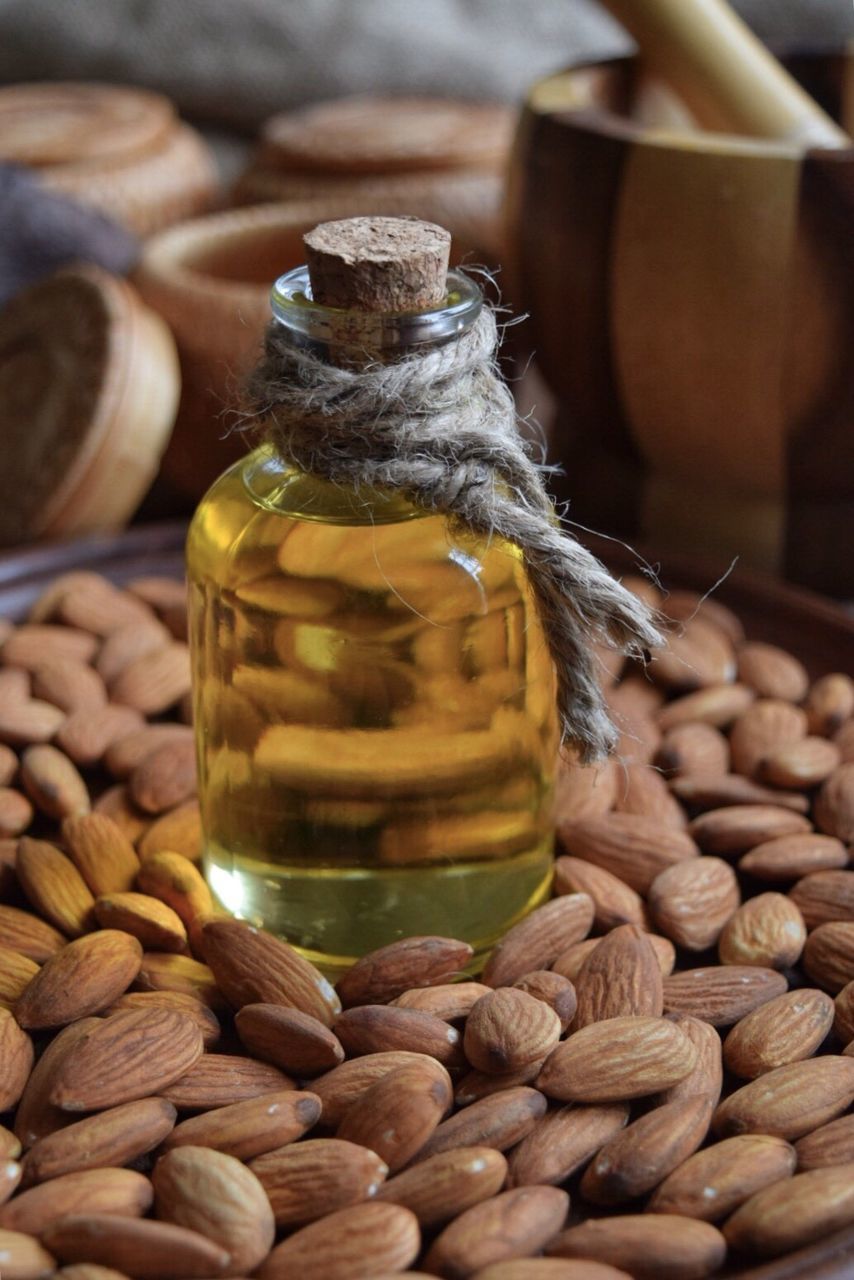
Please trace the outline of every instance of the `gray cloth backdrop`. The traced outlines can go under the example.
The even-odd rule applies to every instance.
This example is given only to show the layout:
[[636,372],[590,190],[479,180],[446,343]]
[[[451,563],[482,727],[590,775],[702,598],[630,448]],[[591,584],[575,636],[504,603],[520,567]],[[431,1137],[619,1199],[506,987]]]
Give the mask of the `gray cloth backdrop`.
[[[166,92],[192,119],[249,131],[274,111],[310,101],[357,92],[434,93],[479,98],[519,99],[532,80],[575,61],[618,54],[630,46],[622,32],[594,0],[0,0],[0,82],[42,79],[92,79],[133,83]],[[854,37],[853,0],[736,0],[736,6],[764,38],[814,48],[832,46]]]

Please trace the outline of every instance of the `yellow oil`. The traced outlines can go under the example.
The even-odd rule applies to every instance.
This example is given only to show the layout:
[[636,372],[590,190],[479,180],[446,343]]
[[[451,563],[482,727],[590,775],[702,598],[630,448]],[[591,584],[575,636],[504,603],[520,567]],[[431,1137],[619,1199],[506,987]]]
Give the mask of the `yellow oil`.
[[465,939],[480,953],[548,891],[552,854],[551,809],[557,742],[553,669],[515,546],[450,530],[444,517],[427,515],[400,498],[371,491],[351,492],[286,468],[275,454],[262,448],[224,474],[201,502],[189,534],[190,624],[207,876],[226,909],[271,928],[332,972],[401,935],[437,933]]

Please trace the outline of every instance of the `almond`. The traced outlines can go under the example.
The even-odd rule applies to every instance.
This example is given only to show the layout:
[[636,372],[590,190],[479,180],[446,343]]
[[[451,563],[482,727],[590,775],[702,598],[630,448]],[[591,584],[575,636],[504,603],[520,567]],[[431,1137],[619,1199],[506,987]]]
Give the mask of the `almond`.
[[577,995],[573,983],[557,973],[547,970],[537,970],[518,979],[514,987],[526,992],[549,1005],[557,1015],[562,1032],[566,1031],[575,1014],[577,1006]]
[[636,1016],[612,1018],[583,1027],[554,1049],[545,1064],[536,1084],[549,1097],[562,1101],[611,1102],[641,1097],[669,1087],[688,1075],[696,1059],[696,1049],[675,1024],[662,1018]]
[[736,663],[732,643],[727,635],[714,623],[695,615],[669,635],[666,648],[656,651],[649,666],[649,674],[655,682],[670,690],[684,692],[733,680],[736,673]]
[[604,937],[583,963],[576,982],[577,1007],[574,1025],[576,1029],[603,1020],[633,1016],[659,1017],[663,1010],[663,992],[661,970],[649,939],[635,924],[617,927]]
[[420,1011],[385,1005],[363,1005],[346,1010],[335,1019],[333,1030],[346,1052],[352,1056],[392,1050],[403,1050],[431,1056],[446,1065],[459,1063],[461,1056],[461,1037],[458,1031],[441,1020]]
[[111,632],[105,639],[98,653],[94,666],[103,681],[110,685],[114,684],[121,673],[133,662],[168,646],[171,640],[170,632],[160,623],[153,619],[145,622],[127,624]]
[[835,1009],[834,1030],[844,1044],[854,1039],[854,979],[837,994],[835,1001]]
[[244,1161],[253,1160],[270,1152],[281,1157],[286,1146],[302,1137],[318,1120],[321,1108],[319,1099],[313,1094],[290,1089],[262,1095],[226,1105],[188,1119],[177,1125],[164,1142],[164,1149],[187,1145],[212,1148]]
[[[15,778],[19,767],[18,757],[12,749],[4,744],[0,744],[0,786],[5,787],[9,786]],[[0,667],[0,682],[5,671]],[[2,700],[2,692],[0,692],[0,700]],[[9,674],[8,669],[5,674]]]
[[604,932],[624,923],[636,924],[642,928],[646,925],[646,912],[642,898],[623,881],[608,871],[589,862],[565,855],[556,859],[554,867],[553,892],[559,896],[570,893],[586,893],[594,902],[594,926]]
[[513,1150],[509,1158],[508,1182],[510,1186],[563,1183],[586,1164],[591,1157],[626,1125],[630,1111],[625,1103],[575,1105],[556,1108],[539,1118],[529,1133]]
[[854,715],[854,681],[847,675],[840,673],[831,673],[819,678],[812,686],[805,701],[805,710],[807,714],[810,732],[824,736],[830,736],[838,731],[846,721]]
[[723,965],[757,965],[777,969],[788,969],[798,961],[808,934],[803,918],[796,904],[783,894],[767,892],[750,899],[735,912],[722,931],[718,945],[719,956]]
[[709,1023],[695,1017],[680,1017],[678,1025],[684,1036],[689,1039],[696,1051],[695,1063],[691,1071],[681,1081],[662,1092],[658,1100],[661,1105],[686,1097],[701,1095],[717,1103],[721,1094],[723,1082],[723,1068],[721,1040],[715,1028]]
[[218,1019],[211,1009],[193,996],[181,992],[167,991],[141,992],[135,991],[123,994],[104,1011],[106,1016],[132,1009],[144,1009],[154,1007],[164,1007],[173,1009],[190,1017],[197,1025],[201,1034],[206,1051],[216,1045],[221,1036],[221,1028]]
[[28,1185],[56,1178],[64,1174],[94,1168],[125,1165],[154,1149],[172,1130],[176,1117],[176,1109],[162,1099],[148,1098],[115,1107],[86,1118],[38,1140],[27,1153],[24,1164],[25,1181]]
[[160,900],[175,912],[188,930],[214,912],[214,902],[208,886],[198,870],[187,858],[173,852],[161,851],[146,858],[142,864],[136,879],[137,887],[144,893]]
[[296,1231],[274,1249],[257,1273],[259,1280],[290,1280],[295,1275],[304,1280],[352,1280],[354,1276],[403,1271],[415,1260],[420,1248],[420,1233],[417,1220],[410,1211],[400,1206],[375,1202],[369,1202],[342,1209]]
[[161,575],[144,575],[133,579],[126,584],[126,589],[159,613],[181,607],[187,608],[187,585],[185,581]]
[[546,1099],[538,1090],[524,1086],[516,1086],[479,1100],[443,1121],[419,1153],[417,1159],[423,1161],[436,1154],[464,1147],[487,1146],[503,1152],[514,1146],[528,1134],[546,1110]]
[[91,1213],[67,1215],[52,1222],[43,1233],[44,1242],[64,1262],[88,1262],[114,1268],[124,1274],[131,1273],[139,1280],[171,1280],[177,1275],[187,1280],[221,1275],[231,1258],[227,1251],[198,1233],[165,1222]]
[[94,811],[111,818],[131,841],[135,842],[145,833],[151,818],[139,810],[132,802],[127,787],[117,785],[109,788],[99,796],[93,807]]
[[778,1067],[810,1057],[821,1045],[832,1028],[834,1016],[833,1000],[823,992],[809,989],[798,989],[780,996],[759,1007],[738,1022],[728,1034],[724,1043],[724,1060],[729,1070],[742,1078],[751,1079]]
[[760,642],[750,642],[742,645],[738,653],[738,679],[754,690],[759,697],[777,699],[794,703],[803,702],[809,688],[809,678],[803,665],[791,654],[776,646]]
[[451,938],[429,936],[405,938],[370,953],[357,962],[339,981],[337,989],[344,1009],[356,1005],[387,1003],[416,984],[425,987],[448,982],[463,969],[472,958],[473,950],[468,944]]
[[14,1132],[24,1147],[29,1147],[41,1138],[73,1122],[74,1117],[63,1112],[50,1104],[50,1095],[58,1072],[77,1044],[92,1029],[100,1025],[99,1020],[93,1017],[81,1019],[64,1028],[50,1042],[34,1066],[17,1109],[14,1122]]
[[771,752],[786,744],[797,741],[807,735],[807,715],[789,702],[775,699],[759,699],[735,721],[730,734],[731,757],[733,770],[748,777],[755,776],[765,757]]
[[708,686],[695,692],[684,695],[670,702],[658,712],[658,724],[665,732],[679,725],[698,722],[724,730],[746,711],[755,699],[755,692],[743,684],[734,682]]
[[201,859],[203,835],[198,800],[189,800],[164,814],[155,820],[141,838],[138,846],[140,858],[144,860],[156,853],[167,851],[178,854],[196,863]]
[[371,1054],[345,1062],[312,1082],[312,1092],[321,1099],[323,1123],[327,1128],[336,1129],[352,1105],[378,1080],[397,1067],[410,1063],[420,1063],[439,1073],[445,1070],[435,1060],[424,1055],[402,1051]]
[[71,627],[52,624],[26,624],[16,628],[3,644],[2,660],[5,665],[18,666],[30,671],[48,661],[67,659],[87,663],[92,660],[98,647],[98,641],[94,636],[85,631]]
[[340,1000],[323,975],[286,943],[251,925],[229,920],[209,922],[203,929],[204,954],[226,999],[237,1009],[249,1003],[274,1003],[296,1008],[315,1017],[328,1026],[340,1009]]
[[690,621],[697,617],[703,621],[714,626],[726,635],[734,645],[739,645],[746,639],[743,625],[735,613],[716,599],[687,590],[673,590],[668,593],[661,602],[661,608],[666,615],[675,620]]
[[120,627],[131,624],[147,625],[152,617],[151,610],[142,602],[123,590],[118,589],[107,580],[94,576],[86,580],[78,580],[72,589],[63,592],[56,601],[54,616],[67,625],[105,637]]
[[336,1211],[381,1195],[387,1168],[376,1152],[347,1141],[332,1139],[310,1139],[272,1150],[252,1161],[251,1168],[261,1183],[269,1200],[278,1227],[302,1226]]
[[687,833],[636,815],[612,813],[604,817],[574,822],[557,827],[559,842],[565,852],[603,868],[619,878],[640,894],[646,893],[656,875],[667,866],[698,854],[697,846]]
[[45,1280],[55,1273],[56,1262],[52,1255],[46,1251],[35,1238],[24,1233],[0,1229],[0,1263],[7,1280]]
[[424,1264],[431,1274],[453,1278],[470,1275],[493,1262],[538,1253],[555,1237],[564,1225],[569,1207],[569,1198],[566,1192],[552,1186],[527,1186],[506,1191],[461,1213],[434,1241],[427,1254]]
[[854,979],[854,921],[846,922],[835,921],[817,926],[810,934],[803,950],[803,966],[807,974],[821,987],[835,994]]
[[665,1276],[670,1280],[700,1280],[718,1271],[726,1256],[726,1242],[720,1232],[710,1224],[674,1214],[647,1213],[589,1220],[565,1231],[547,1248],[551,1256],[591,1259],[627,1268],[636,1280],[661,1280]]
[[398,1068],[375,1083],[349,1110],[338,1129],[339,1138],[373,1150],[391,1171],[395,1172],[408,1163],[426,1143],[451,1105],[452,1093],[449,1082],[416,1064]]
[[19,952],[30,959],[40,963],[61,950],[66,944],[66,940],[59,931],[29,912],[0,903],[0,945]]
[[153,1196],[150,1181],[140,1173],[119,1168],[99,1168],[64,1174],[20,1194],[0,1209],[0,1227],[40,1236],[51,1223],[64,1216],[85,1210],[97,1213],[134,1217],[144,1215],[151,1206]]
[[16,1005],[16,1017],[22,1026],[32,1029],[62,1026],[105,1009],[126,990],[138,972],[142,959],[142,950],[137,940],[120,931],[103,930],[78,939],[47,960],[41,970],[33,978]]
[[797,1062],[777,1068],[735,1091],[718,1106],[714,1121],[715,1131],[724,1136],[746,1132],[771,1134],[790,1140],[796,1139],[834,1118],[846,1109],[854,1098],[854,1059],[829,1055],[803,1062]]
[[587,894],[569,894],[552,900],[537,908],[505,934],[493,950],[487,961],[482,977],[484,984],[494,988],[511,985],[526,973],[536,968],[548,968],[561,952],[574,943],[586,937],[593,923],[594,904]]
[[180,917],[159,899],[141,893],[115,893],[100,896],[95,902],[95,916],[101,928],[122,930],[137,938],[142,947],[168,952],[181,952],[187,949],[187,935]]
[[[661,775],[654,769],[638,764],[627,764],[620,773],[614,807],[618,812],[635,814],[679,829],[684,828],[686,820],[682,807],[674,797]],[[559,819],[566,820],[567,815],[561,814]],[[575,816],[594,816],[579,814]]]
[[836,838],[816,833],[781,837],[768,841],[753,848],[741,858],[738,864],[739,870],[758,879],[775,882],[795,880],[815,872],[843,868],[848,865],[848,853],[841,841]]
[[800,913],[808,929],[812,930],[820,925],[834,921],[854,921],[854,871],[840,870],[826,870],[807,875],[798,881],[790,891],[789,897]]
[[739,908],[740,892],[736,875],[728,864],[717,858],[705,856],[677,863],[661,872],[651,884],[648,897],[650,911],[657,927],[677,944],[689,951],[704,951],[715,944],[723,928]]
[[800,1173],[758,1191],[731,1216],[723,1228],[727,1243],[736,1250],[764,1256],[774,1256],[802,1247],[854,1222],[854,1163]]
[[4,708],[16,704],[22,704],[29,700],[31,692],[31,680],[30,673],[22,668],[11,666],[5,666],[0,669],[0,707]]
[[515,988],[503,987],[491,992],[476,1003],[466,1021],[464,1049],[468,1061],[477,1069],[489,1073],[512,1072],[544,1059],[559,1040],[561,1033],[560,1019],[550,1006],[525,992]]
[[59,730],[66,718],[65,713],[49,703],[34,698],[25,702],[0,706],[0,741],[12,747],[26,747],[35,743],[47,743]]
[[724,735],[717,729],[708,724],[697,722],[677,725],[666,732],[655,758],[656,765],[668,776],[679,776],[686,775],[694,777],[710,776],[715,777],[727,773],[729,768],[729,744]]
[[850,1114],[819,1127],[797,1141],[794,1148],[797,1156],[797,1165],[799,1172],[810,1169],[843,1164],[854,1164],[854,1114]]
[[187,994],[202,1002],[216,1012],[227,1008],[209,967],[187,956],[160,952],[145,952],[142,959],[142,964],[136,979],[136,987],[145,992],[169,991]]
[[78,938],[94,926],[94,898],[73,863],[52,844],[23,836],[18,845],[16,860],[16,873],[21,886],[33,906],[55,926],[69,937]]
[[32,679],[32,691],[34,696],[51,703],[70,715],[77,711],[93,712],[107,703],[107,695],[103,680],[91,666],[72,659],[53,659],[34,668]]
[[133,803],[146,813],[158,815],[180,804],[196,794],[197,789],[195,744],[191,741],[178,740],[164,745],[151,752],[134,770],[129,779],[129,792]]
[[787,988],[786,979],[776,971],[758,966],[722,965],[717,967],[686,970],[672,975],[664,980],[664,1008],[666,1013],[697,1017],[717,1027],[732,1025],[754,1009],[785,992]]
[[596,816],[608,812],[615,803],[618,779],[616,762],[611,760],[589,766],[583,766],[562,755],[559,759],[556,778],[555,815],[557,821],[563,822],[584,817]]
[[100,762],[115,741],[124,737],[142,724],[142,717],[130,708],[107,704],[93,710],[84,709],[70,713],[55,734],[55,744],[79,767],[88,767]]
[[101,574],[86,570],[71,570],[57,576],[42,590],[28,610],[27,616],[29,623],[39,623],[48,622],[56,616],[56,612],[61,601],[69,592],[79,589],[96,588],[103,587],[105,580]]
[[693,1155],[667,1177],[654,1193],[648,1205],[650,1213],[677,1214],[710,1222],[719,1222],[762,1188],[787,1178],[795,1171],[795,1148],[780,1138],[762,1134],[746,1134],[723,1140]]
[[48,816],[60,820],[66,817],[89,812],[90,801],[86,784],[73,764],[65,754],[49,744],[29,746],[24,752],[21,759],[21,777],[25,789],[35,805]]
[[[555,960],[552,966],[552,972],[564,977],[573,983],[577,981],[582,967],[587,958],[603,939],[591,938],[570,947]],[[674,946],[670,940],[662,936],[648,933],[647,938],[653,948],[662,976],[666,977],[674,970],[676,956]]]
[[171,1083],[160,1088],[159,1092],[179,1109],[200,1110],[217,1108],[271,1094],[277,1094],[294,1086],[293,1081],[273,1066],[236,1055],[220,1054],[203,1054],[186,1072]]
[[110,686],[110,697],[115,702],[130,706],[146,716],[160,715],[176,704],[189,689],[191,684],[189,652],[185,643],[173,642],[167,646],[147,653],[125,665]]
[[588,1166],[580,1184],[581,1193],[588,1202],[605,1206],[618,1205],[648,1193],[698,1149],[707,1134],[714,1105],[702,1095],[694,1095],[658,1107],[637,1119],[606,1142]]
[[771,805],[786,808],[796,813],[805,814],[809,811],[809,802],[806,796],[798,793],[782,791],[762,786],[749,778],[736,774],[727,774],[716,777],[706,776],[687,776],[672,778],[669,789],[686,805],[697,810],[707,810],[745,804]]
[[377,1196],[379,1200],[399,1204],[411,1210],[423,1228],[437,1227],[498,1193],[504,1184],[507,1171],[507,1161],[501,1153],[488,1147],[475,1146],[438,1153],[406,1170],[378,1187]]
[[9,1130],[0,1126],[0,1159],[14,1161],[21,1153],[22,1148],[20,1140]]
[[253,1271],[271,1251],[275,1236],[275,1224],[271,1207],[263,1187],[254,1173],[232,1156],[203,1147],[182,1146],[166,1153],[156,1164],[152,1177],[155,1195],[155,1210],[159,1219],[195,1231],[218,1244],[230,1254],[230,1263],[222,1275],[240,1275]]
[[500,1074],[488,1073],[473,1069],[461,1077],[456,1084],[454,1092],[454,1099],[457,1106],[462,1108],[513,1087],[532,1084],[536,1079],[542,1067],[544,1059],[539,1059],[515,1071]]
[[39,966],[32,960],[18,951],[0,945],[0,1004],[13,1005],[34,976],[39,972]]
[[160,1092],[184,1074],[203,1053],[203,1042],[197,1026],[191,1019],[176,1011],[162,1008],[136,1010],[113,1015],[86,1033],[74,1047],[57,1071],[50,1095],[50,1102],[66,1111],[103,1109]]
[[433,987],[408,989],[390,1003],[398,1007],[418,1009],[450,1022],[465,1019],[476,1001],[489,992],[490,988],[479,982],[457,982]]
[[147,757],[162,747],[178,743],[190,743],[194,740],[192,730],[188,726],[171,723],[146,724],[140,723],[139,727],[114,742],[106,753],[104,764],[113,777],[122,780],[129,778]]
[[5,1008],[0,1008],[0,1111],[5,1111],[17,1104],[23,1093],[32,1069],[35,1055],[31,1039],[20,1027],[10,1011]]
[[34,813],[33,808],[28,798],[13,788],[1,787],[0,792],[0,837],[8,837],[17,836],[31,825]]
[[281,1068],[287,1073],[300,1077],[311,1077],[330,1070],[344,1060],[344,1049],[332,1031],[317,1019],[298,1010],[276,1005],[259,1003],[245,1006],[236,1014],[235,1026],[242,1042],[252,1055]]
[[805,817],[786,809],[768,805],[739,805],[705,812],[689,823],[689,832],[705,853],[727,856],[740,854],[760,844],[778,837],[808,832],[812,826]]
[[766,755],[760,766],[760,777],[773,786],[807,789],[817,786],[827,779],[841,763],[841,754],[838,747],[821,737],[808,736],[798,741],[787,744]]

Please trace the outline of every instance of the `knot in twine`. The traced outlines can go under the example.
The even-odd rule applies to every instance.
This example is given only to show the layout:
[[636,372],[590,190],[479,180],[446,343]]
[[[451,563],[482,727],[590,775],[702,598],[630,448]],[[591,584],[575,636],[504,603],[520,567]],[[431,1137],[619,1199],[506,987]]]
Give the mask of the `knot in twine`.
[[292,345],[284,328],[275,321],[267,328],[264,356],[248,384],[249,414],[241,429],[262,421],[271,442],[287,463],[346,487],[366,486],[398,492],[416,505],[488,538],[498,535],[520,548],[557,675],[557,699],[563,743],[574,746],[585,763],[604,757],[615,745],[618,734],[607,712],[598,675],[594,642],[604,643],[636,657],[662,640],[644,603],[622,586],[579,541],[561,530],[538,468],[518,431],[514,399],[496,368],[497,328],[494,314],[485,307],[472,328],[451,343],[406,356],[394,363],[355,369],[329,365],[307,350]]

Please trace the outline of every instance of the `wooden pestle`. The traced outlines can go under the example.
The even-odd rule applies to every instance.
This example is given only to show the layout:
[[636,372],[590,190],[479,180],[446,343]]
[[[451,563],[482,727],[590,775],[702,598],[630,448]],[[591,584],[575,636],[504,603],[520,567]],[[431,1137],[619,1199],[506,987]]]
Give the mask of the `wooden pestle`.
[[704,127],[785,141],[808,148],[830,149],[850,147],[853,142],[795,81],[724,0],[602,0],[637,42],[646,64],[677,91]]

